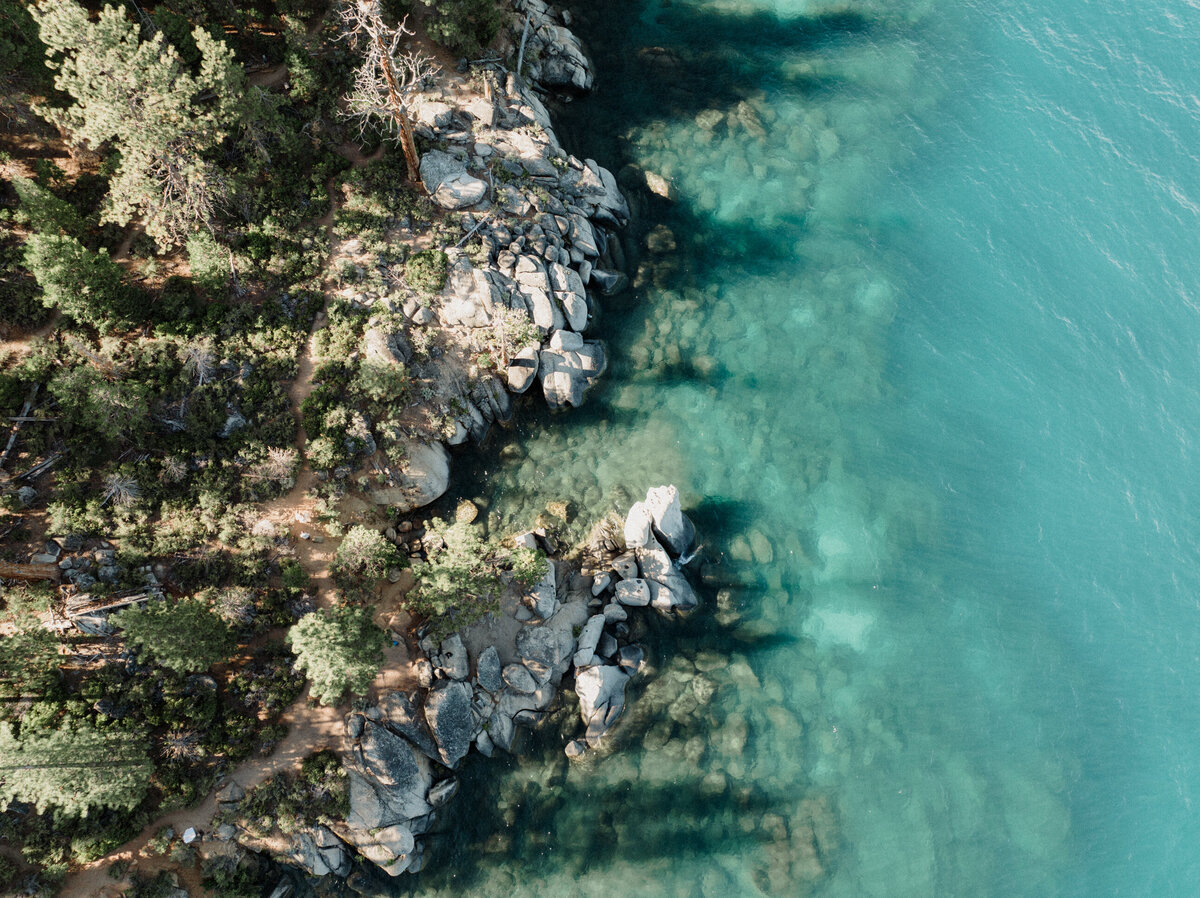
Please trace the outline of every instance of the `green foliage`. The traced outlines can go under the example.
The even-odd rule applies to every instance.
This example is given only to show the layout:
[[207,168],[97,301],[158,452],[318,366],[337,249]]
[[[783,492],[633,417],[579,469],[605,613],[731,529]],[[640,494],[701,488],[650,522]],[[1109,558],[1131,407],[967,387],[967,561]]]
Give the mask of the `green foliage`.
[[45,117],[71,132],[74,139],[96,148],[109,142],[119,154],[119,164],[110,185],[109,201],[102,219],[123,225],[140,216],[148,232],[163,248],[175,243],[196,227],[211,227],[218,208],[224,204],[227,186],[222,170],[205,156],[240,126],[247,94],[244,74],[229,49],[200,27],[191,34],[199,59],[198,74],[192,76],[175,46],[155,39],[140,40],[140,30],[118,6],[105,6],[96,20],[90,20],[86,9],[70,0],[48,0],[31,10],[56,72],[55,87],[75,101],[67,107],[40,109]]
[[59,666],[59,644],[57,638],[35,618],[21,620],[14,624],[13,632],[0,636],[0,699],[8,699],[17,696],[42,694],[57,679]]
[[356,524],[348,532],[338,547],[331,568],[334,575],[339,581],[369,581],[383,578],[390,568],[399,566],[403,563],[400,554],[395,546],[377,530]]
[[91,365],[80,364],[72,368],[63,368],[53,377],[48,389],[65,411],[72,415],[79,426],[113,444],[136,442],[147,426],[149,417],[148,411],[149,391],[144,384],[128,380],[110,379]]
[[336,704],[347,690],[354,694],[365,693],[382,664],[386,633],[372,622],[371,609],[364,607],[343,605],[330,609],[320,609],[300,619],[288,633],[287,639],[297,657],[296,666],[305,671],[311,683],[311,694],[327,705]]
[[527,589],[538,583],[547,572],[547,559],[545,553],[539,549],[518,548],[513,553],[510,560],[513,580],[521,586]]
[[444,288],[448,272],[448,257],[445,252],[439,249],[430,249],[413,254],[405,265],[405,280],[412,289],[430,296],[437,294]]
[[202,864],[202,885],[215,898],[261,898],[264,891],[264,884],[257,865],[248,859],[242,863],[237,856],[215,855],[204,860]]
[[39,38],[37,26],[30,14],[27,5],[17,0],[0,0],[0,77],[5,81],[27,79],[33,82],[29,87],[36,87],[38,81],[47,80],[43,64],[44,58],[44,47]]
[[281,644],[274,644],[256,653],[251,663],[240,670],[230,682],[230,692],[256,713],[265,716],[272,716],[282,711],[298,697],[304,686],[304,676],[294,669],[294,658]]
[[139,291],[125,283],[121,269],[109,257],[106,250],[91,252],[72,236],[37,233],[30,236],[26,244],[24,262],[43,290],[43,302],[81,323],[91,325],[104,332],[116,326],[126,326],[141,318],[144,313],[144,299]]
[[299,773],[279,773],[245,795],[238,808],[241,822],[253,833],[264,837],[277,828],[285,834],[293,833],[304,827],[344,819],[349,810],[349,787],[346,771],[335,753],[326,748],[303,759]]
[[174,603],[164,601],[148,602],[140,607],[131,607],[113,616],[113,622],[123,630],[126,644],[150,655],[160,664],[180,672],[200,671],[228,658],[236,643],[235,637],[227,624],[204,603],[196,598],[187,598]]
[[406,369],[402,364],[365,358],[359,364],[358,371],[353,382],[353,390],[376,402],[403,402],[407,396],[410,380]]
[[13,177],[12,183],[21,203],[21,210],[28,218],[33,229],[43,234],[52,235],[60,234],[79,238],[83,231],[83,222],[78,213],[72,206],[35,182],[22,177]]
[[0,806],[6,807],[9,801],[18,800],[32,804],[41,812],[53,806],[69,814],[87,816],[89,812],[103,808],[131,809],[140,803],[147,790],[152,767],[146,755],[144,734],[129,730],[99,729],[85,719],[58,730],[38,731],[25,724],[20,738],[9,723],[0,723]]
[[229,255],[228,250],[218,244],[215,237],[207,231],[200,229],[187,238],[186,245],[192,277],[197,284],[214,293],[224,289],[230,277]]
[[430,38],[460,56],[476,56],[495,38],[504,22],[505,7],[494,0],[420,0],[425,5],[431,9],[423,25]]
[[445,521],[435,518],[429,523],[425,540],[427,561],[413,563],[418,580],[417,586],[407,599],[415,609],[429,617],[435,635],[446,635],[468,625],[498,607],[500,586],[498,562],[495,547],[483,539],[478,528],[462,522],[447,525]]

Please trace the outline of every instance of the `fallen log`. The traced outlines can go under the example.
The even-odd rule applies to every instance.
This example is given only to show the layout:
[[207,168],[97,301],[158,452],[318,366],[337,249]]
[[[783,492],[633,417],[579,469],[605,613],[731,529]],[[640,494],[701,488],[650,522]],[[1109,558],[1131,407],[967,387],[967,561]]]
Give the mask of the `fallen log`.
[[29,563],[25,564],[4,562],[0,561],[0,579],[14,579],[28,581],[51,580],[58,583],[63,573],[56,563]]

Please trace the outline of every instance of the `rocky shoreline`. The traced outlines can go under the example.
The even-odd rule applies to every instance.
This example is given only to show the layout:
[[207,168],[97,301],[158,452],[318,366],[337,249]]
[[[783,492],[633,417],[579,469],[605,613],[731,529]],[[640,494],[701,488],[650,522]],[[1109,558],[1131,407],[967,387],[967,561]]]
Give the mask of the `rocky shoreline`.
[[[348,714],[344,723],[350,808],[345,820],[302,829],[289,835],[286,846],[271,845],[235,827],[221,834],[255,850],[285,851],[292,863],[312,877],[357,875],[357,887],[365,888],[379,870],[391,878],[422,870],[427,860],[423,838],[460,788],[455,772],[473,749],[486,757],[514,749],[518,729],[538,726],[556,701],[577,701],[581,731],[563,750],[572,760],[601,747],[625,708],[625,685],[646,666],[646,650],[632,638],[629,617],[651,610],[664,615],[684,614],[698,606],[698,597],[681,573],[695,533],[680,507],[678,490],[668,485],[650,490],[645,501],[636,503],[624,521],[602,521],[577,561],[548,560],[544,578],[528,591],[510,590],[499,613],[439,643],[422,639],[415,665],[421,678],[419,689],[393,692],[374,705]],[[235,816],[244,793],[235,783],[226,783],[220,796],[225,814]],[[516,546],[546,543],[530,531],[513,539]]]
[[[649,609],[667,616],[688,613],[700,602],[682,572],[694,548],[695,533],[674,486],[660,486],[633,505],[626,517],[601,520],[575,559],[556,558],[558,545],[541,530],[514,536],[514,548],[542,549],[549,559],[542,579],[526,592],[510,586],[499,612],[438,643],[425,636],[412,660],[419,688],[393,692],[371,706],[346,715],[344,740],[350,809],[345,818],[266,840],[228,821],[203,841],[265,852],[313,877],[335,876],[358,894],[380,894],[388,879],[423,870],[427,856],[423,837],[459,791],[456,771],[473,748],[486,757],[516,749],[518,729],[536,727],[559,701],[577,701],[581,731],[563,747],[571,760],[600,748],[625,708],[625,685],[646,667],[646,650],[634,639],[630,618]],[[430,434],[409,444],[403,467],[370,494],[374,502],[408,511],[428,505],[444,493],[449,483],[449,447],[484,438],[491,423],[506,423],[513,414],[510,394],[523,394],[537,381],[550,408],[577,406],[606,365],[603,344],[583,337],[600,297],[622,292],[629,284],[618,230],[628,224],[631,211],[612,174],[592,160],[579,160],[561,148],[539,96],[524,80],[510,73],[505,78],[484,76],[481,93],[463,92],[461,82],[428,90],[414,110],[418,134],[442,148],[426,151],[421,164],[422,183],[437,206],[463,213],[464,241],[477,236],[482,253],[452,249],[446,286],[432,304],[405,303],[408,333],[370,327],[363,342],[367,353],[414,367],[427,382],[463,384],[453,368],[484,346],[511,310],[527,313],[541,338],[514,349],[501,372],[468,371],[471,389],[453,397],[461,411],[450,433]],[[517,0],[516,9],[526,20],[527,74],[547,90],[586,91],[593,83],[592,68],[577,39],[541,0]],[[417,361],[409,346],[414,328],[441,328],[460,351]],[[218,795],[224,821],[236,820],[245,792],[230,780]],[[285,878],[272,897],[291,895],[299,885]],[[368,307],[386,298],[357,294],[347,298]],[[510,176],[497,185],[497,171]]]

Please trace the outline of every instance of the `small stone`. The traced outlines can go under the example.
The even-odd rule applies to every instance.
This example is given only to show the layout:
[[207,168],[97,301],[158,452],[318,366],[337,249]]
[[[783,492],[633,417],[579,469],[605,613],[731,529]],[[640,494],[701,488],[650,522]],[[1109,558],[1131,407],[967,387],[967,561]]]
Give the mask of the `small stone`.
[[536,691],[537,684],[533,676],[523,664],[511,664],[504,667],[502,674],[504,682],[515,692],[523,694],[530,694]]
[[618,622],[628,620],[628,613],[618,602],[612,602],[603,607],[603,614],[607,622]]
[[587,749],[586,743],[581,740],[573,740],[565,747],[565,753],[568,758],[574,760],[584,755]]
[[455,516],[456,522],[469,524],[475,521],[479,513],[477,506],[469,500],[464,499],[457,505]]

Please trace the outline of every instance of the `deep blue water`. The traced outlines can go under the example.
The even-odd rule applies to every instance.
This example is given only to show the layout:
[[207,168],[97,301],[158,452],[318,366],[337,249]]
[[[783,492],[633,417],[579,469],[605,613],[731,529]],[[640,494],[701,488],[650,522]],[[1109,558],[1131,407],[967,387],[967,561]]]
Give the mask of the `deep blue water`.
[[[705,612],[683,626],[650,634],[658,665],[621,729],[620,752],[569,768],[556,734],[544,734],[498,783],[479,779],[464,801],[498,811],[447,833],[437,850],[471,864],[425,875],[417,893],[582,895],[1071,896],[1200,895],[1200,824],[1191,806],[1200,784],[1200,580],[1197,449],[1200,423],[1200,5],[992,2],[806,3],[801,0],[608,0],[576,14],[598,62],[599,89],[563,115],[562,139],[617,171],[628,162],[670,177],[679,199],[644,203],[627,248],[644,265],[634,293],[612,304],[595,332],[610,342],[612,368],[584,409],[551,419],[531,413],[518,443],[462,469],[497,530],[528,524],[549,499],[572,498],[583,521],[667,480],[679,484],[706,538]],[[664,224],[676,238],[674,254],[647,252],[641,235]]]

